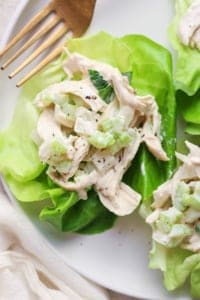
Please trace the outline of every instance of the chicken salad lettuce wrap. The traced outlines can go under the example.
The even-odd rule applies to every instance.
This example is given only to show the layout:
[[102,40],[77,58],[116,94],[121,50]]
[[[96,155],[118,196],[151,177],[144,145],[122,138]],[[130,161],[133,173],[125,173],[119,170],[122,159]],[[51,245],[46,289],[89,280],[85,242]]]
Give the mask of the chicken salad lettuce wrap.
[[13,193],[19,201],[26,202],[42,201],[48,198],[51,200],[50,205],[45,204],[40,213],[40,219],[48,221],[62,231],[78,231],[84,233],[97,233],[112,227],[117,215],[125,215],[131,213],[139,204],[143,197],[143,204],[149,206],[152,190],[170,176],[175,166],[174,152],[175,146],[175,102],[171,68],[171,56],[167,50],[145,37],[132,35],[119,38],[115,38],[103,32],[95,36],[69,40],[67,44],[67,53],[63,53],[61,57],[29,82],[24,89],[20,100],[18,104],[10,127],[0,135],[0,168]]
[[[35,133],[36,143],[39,147],[39,159],[48,165],[47,175],[57,184],[68,191],[76,191],[82,200],[87,200],[87,189],[94,188],[97,193],[102,204],[109,210],[117,215],[126,215],[131,213],[139,204],[141,196],[122,181],[122,177],[137,153],[141,142],[145,142],[149,151],[160,160],[167,161],[167,156],[161,145],[160,134],[161,119],[155,99],[151,95],[137,96],[135,91],[129,84],[127,77],[123,75],[116,69],[104,63],[97,62],[77,53],[68,53],[68,57],[64,63],[64,68],[68,76],[68,80],[52,85],[37,95],[34,104],[43,111],[39,117]],[[113,91],[113,95],[100,97],[101,87],[106,82]],[[82,79],[78,80],[69,79],[79,72]]]
[[200,147],[186,141],[186,145],[189,150],[187,155],[177,153],[176,156],[182,163],[174,174],[171,179],[162,184],[153,194],[154,201],[152,205],[153,211],[146,219],[146,222],[151,225],[152,229],[153,248],[150,257],[150,268],[160,268],[164,273],[164,281],[165,285],[168,290],[173,290],[183,285],[188,278],[190,278],[191,292],[194,297],[200,298],[200,288],[199,271],[200,257],[199,253],[200,249],[200,191]]

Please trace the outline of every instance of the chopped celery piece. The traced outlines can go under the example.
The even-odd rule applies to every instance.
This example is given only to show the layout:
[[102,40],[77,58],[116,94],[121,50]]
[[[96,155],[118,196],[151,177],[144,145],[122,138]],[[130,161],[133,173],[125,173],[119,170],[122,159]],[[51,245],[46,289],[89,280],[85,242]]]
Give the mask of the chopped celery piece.
[[165,233],[169,233],[171,230],[173,225],[181,220],[182,216],[182,213],[174,207],[170,207],[168,210],[161,212],[159,218],[156,222],[156,225],[159,230]]
[[172,229],[169,235],[170,237],[170,246],[173,247],[174,247],[180,244],[183,240],[183,239],[192,234],[192,230],[188,225],[182,224],[176,224],[174,225],[173,225]]
[[121,115],[119,115],[115,117],[110,119],[106,119],[102,121],[99,125],[100,129],[105,132],[107,131],[116,132],[120,132],[124,130],[125,124],[125,120],[123,116]]
[[66,114],[66,118],[71,120],[74,121],[75,121],[76,109],[77,108],[76,105],[70,104],[66,102],[62,104],[61,107],[62,111]]
[[109,147],[115,143],[114,135],[109,132],[105,132],[96,131],[95,133],[88,138],[89,143],[95,147],[95,148],[100,149],[108,148]]
[[188,202],[188,200],[190,196],[190,189],[188,185],[184,182],[182,182],[178,183],[178,184],[174,194],[172,198],[172,202],[174,207],[181,211],[184,211],[186,209]]
[[184,199],[184,204],[194,209],[199,210],[200,210],[200,183],[197,182],[194,189],[194,192],[189,195],[188,197]]
[[41,100],[44,104],[49,105],[52,103],[57,104],[61,104],[67,101],[68,101],[68,96],[64,94],[60,94],[54,93],[56,94],[50,94],[46,91],[40,93],[40,102]]
[[52,153],[56,155],[62,155],[66,153],[66,149],[62,143],[57,140],[54,140],[51,144],[51,153]]
[[113,154],[113,155],[120,151],[122,148],[126,147],[130,144],[133,139],[133,136],[127,132],[122,132],[118,134],[114,134],[115,139],[115,143],[111,146],[109,148],[109,152]]
[[63,174],[61,173],[68,173],[68,172],[70,169],[72,165],[72,161],[68,160],[61,162],[57,164],[56,165],[56,169],[59,173]]

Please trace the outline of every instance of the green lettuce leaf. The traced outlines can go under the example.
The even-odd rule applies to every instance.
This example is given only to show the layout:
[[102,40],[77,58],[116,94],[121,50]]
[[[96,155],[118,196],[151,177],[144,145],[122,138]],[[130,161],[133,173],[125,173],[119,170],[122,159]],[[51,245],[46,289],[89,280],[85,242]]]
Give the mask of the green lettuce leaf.
[[21,182],[29,181],[37,177],[41,173],[45,166],[39,161],[38,152],[37,148],[34,143],[30,138],[30,132],[35,128],[37,121],[38,117],[38,113],[33,105],[30,101],[25,101],[25,99],[23,96],[17,106],[13,120],[9,128],[4,132],[0,134],[0,152],[1,172],[12,175],[12,177]]
[[174,90],[172,75],[172,61],[170,53],[163,47],[144,36],[136,35],[122,37],[122,41],[132,50],[131,58],[132,64],[132,86],[137,89],[137,93],[140,95],[150,94],[155,96],[162,118],[161,131],[163,138],[163,146],[169,158],[170,158],[168,162],[162,162],[155,159],[149,152],[143,144],[141,146],[136,158],[128,172],[128,176],[125,176],[125,181],[142,194],[143,198],[143,204],[150,205],[153,190],[157,188],[160,184],[171,176],[176,164],[174,155],[176,140],[175,142],[176,130],[176,108]]
[[191,135],[196,136],[200,136],[200,124],[187,123],[185,130],[185,132]]
[[192,2],[192,0],[175,0],[176,10],[176,15],[169,29],[169,37],[173,47],[177,52],[176,66],[174,79],[175,81],[176,89],[184,91],[187,95],[193,95],[199,90],[200,86],[200,54],[199,50],[191,48],[182,44],[179,39],[177,35],[177,30],[181,17],[185,13]]
[[195,94],[193,96],[189,96],[185,93],[184,92],[179,90],[176,94],[177,102],[177,109],[179,113],[179,117],[180,121],[183,117],[184,122],[183,123],[182,121],[181,128],[186,134],[184,138],[189,140],[199,145],[200,143],[200,137],[199,139],[200,133],[200,90]]
[[152,250],[150,254],[150,260],[149,267],[153,269],[159,269],[163,271],[164,275],[164,285],[168,291],[172,291],[184,285],[189,278],[190,283],[190,287],[192,296],[196,299],[200,299],[200,253],[195,254],[192,252],[178,247],[174,248],[167,248],[154,242]]
[[[116,219],[115,215],[107,211],[105,207],[100,202],[96,192],[90,191],[88,194],[88,199],[79,201],[78,196],[75,192],[65,192],[61,197],[56,195],[52,197],[53,207],[47,207],[42,210],[40,214],[40,219],[47,221],[54,225],[58,229],[62,231],[78,231],[84,233],[94,233],[101,232],[111,227]],[[107,215],[108,220],[105,222]]]
[[131,166],[128,170],[124,177],[124,181],[131,186],[140,193],[142,194],[143,198],[143,202],[146,206],[150,206],[152,199],[151,200],[152,193],[166,178],[163,168],[163,163],[155,159],[151,153],[147,150],[146,146],[142,144]]
[[102,208],[102,212],[91,222],[86,226],[79,230],[78,231],[79,233],[84,234],[95,234],[100,233],[105,231],[109,228],[112,228],[114,224],[117,217],[116,215],[112,214],[104,207]]
[[36,146],[30,137],[33,130],[36,126],[38,118],[38,112],[33,104],[33,100],[37,93],[46,87],[56,82],[60,82],[64,74],[65,74],[61,66],[64,56],[62,55],[58,60],[54,62],[42,72],[37,75],[26,84],[22,92],[14,113],[13,119],[8,129],[0,133],[0,171],[23,183],[32,180],[41,174],[45,167],[40,161],[38,155],[38,151]]
[[[33,100],[37,93],[49,85],[63,80],[66,76],[62,68],[62,64],[66,56],[64,53],[60,58],[54,61],[25,85],[14,115],[13,120],[9,128],[0,134],[0,170],[4,175],[13,193],[17,199],[23,202],[30,202],[43,200],[49,198],[52,204],[47,207],[45,203],[40,214],[41,219],[49,222],[61,231],[77,231],[81,233],[97,233],[108,229],[113,226],[116,216],[103,207],[94,191],[90,191],[88,201],[78,200],[75,193],[68,192],[52,183],[48,178],[45,172],[46,167],[38,159],[37,148],[30,138],[31,133],[37,124],[38,114],[33,104]],[[162,115],[162,134],[164,139],[163,145],[171,161],[164,163],[159,163],[142,145],[140,152],[130,168],[125,180],[128,184],[141,192],[145,201],[149,204],[152,191],[164,180],[168,178],[175,166],[174,154],[175,146],[175,102],[171,68],[171,56],[167,50],[145,37],[131,35],[121,38],[115,38],[103,32],[94,36],[68,40],[67,46],[71,52],[75,51],[88,57],[108,63],[116,67],[123,73],[132,74],[131,83],[137,89],[139,94],[152,93],[155,97]]]

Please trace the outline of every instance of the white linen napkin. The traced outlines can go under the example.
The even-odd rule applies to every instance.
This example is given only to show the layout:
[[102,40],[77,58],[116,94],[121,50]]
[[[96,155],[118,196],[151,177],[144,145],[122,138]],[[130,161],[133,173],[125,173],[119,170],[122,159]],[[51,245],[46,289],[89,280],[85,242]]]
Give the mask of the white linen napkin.
[[12,206],[4,194],[0,192],[0,300],[81,300],[85,299],[90,300],[106,300],[110,299],[106,291],[91,283],[69,268],[49,246],[31,223],[26,216]]
[[[136,299],[120,295],[112,292],[108,292],[95,284],[90,282],[68,267],[47,244],[27,218],[21,213],[16,211],[3,192],[0,184],[0,300],[131,300]],[[2,38],[11,16],[20,0],[0,0],[0,38]]]

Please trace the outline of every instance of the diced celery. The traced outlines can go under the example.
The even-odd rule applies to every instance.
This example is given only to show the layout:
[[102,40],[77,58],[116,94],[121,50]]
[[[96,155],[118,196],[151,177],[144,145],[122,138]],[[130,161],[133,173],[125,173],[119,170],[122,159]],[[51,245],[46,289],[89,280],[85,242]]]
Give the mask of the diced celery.
[[44,103],[45,106],[47,106],[53,103],[55,104],[59,104],[59,105],[63,103],[68,101],[68,95],[64,94],[52,93],[48,93],[48,91],[42,91],[39,95],[39,100]]
[[172,228],[169,235],[170,238],[169,247],[175,247],[180,244],[183,240],[185,238],[191,235],[192,234],[192,230],[188,225],[184,224],[174,224]]
[[198,182],[197,182],[194,189],[194,192],[189,195],[189,196],[184,199],[184,204],[194,209],[199,210],[200,210],[200,183]]
[[62,155],[66,153],[66,149],[62,143],[57,140],[54,140],[51,144],[51,153],[57,155],[55,156],[59,155]]
[[96,131],[95,133],[88,138],[89,143],[95,147],[95,148],[100,149],[104,149],[109,147],[113,145],[115,142],[114,135],[109,132],[105,132]]
[[108,131],[114,132],[118,133],[124,130],[125,122],[125,120],[123,116],[119,115],[115,117],[114,118],[102,120],[102,121],[99,125],[100,129],[105,132]]
[[173,196],[172,199],[173,206],[177,208],[178,210],[183,211],[185,210],[188,205],[188,201],[190,197],[190,189],[188,185],[184,182],[179,182],[181,183],[178,183],[177,187]]
[[170,233],[170,237],[173,238],[179,238],[188,236],[192,234],[192,230],[188,225],[184,224],[175,224],[175,226],[174,224]]
[[56,163],[56,167],[55,165],[57,171],[62,174],[63,173],[68,173],[68,172],[70,169],[72,165],[72,161],[68,160],[61,162],[57,164]]
[[115,154],[121,150],[122,148],[126,147],[130,144],[133,139],[133,136],[127,132],[122,132],[119,134],[114,134],[115,139],[115,143],[110,147],[109,148],[109,152],[114,155]]
[[84,103],[82,99],[78,96],[72,94],[68,94],[69,100],[70,100],[69,103],[72,104],[79,106],[84,106]]
[[160,213],[159,218],[156,222],[156,225],[159,230],[163,232],[168,233],[171,231],[172,227],[175,223],[180,222],[181,219],[183,214],[178,210],[174,207],[170,207],[169,209]]
[[74,121],[75,121],[76,109],[77,108],[76,105],[70,104],[67,102],[63,103],[61,106],[61,110],[65,113],[66,117],[66,119],[68,119]]

